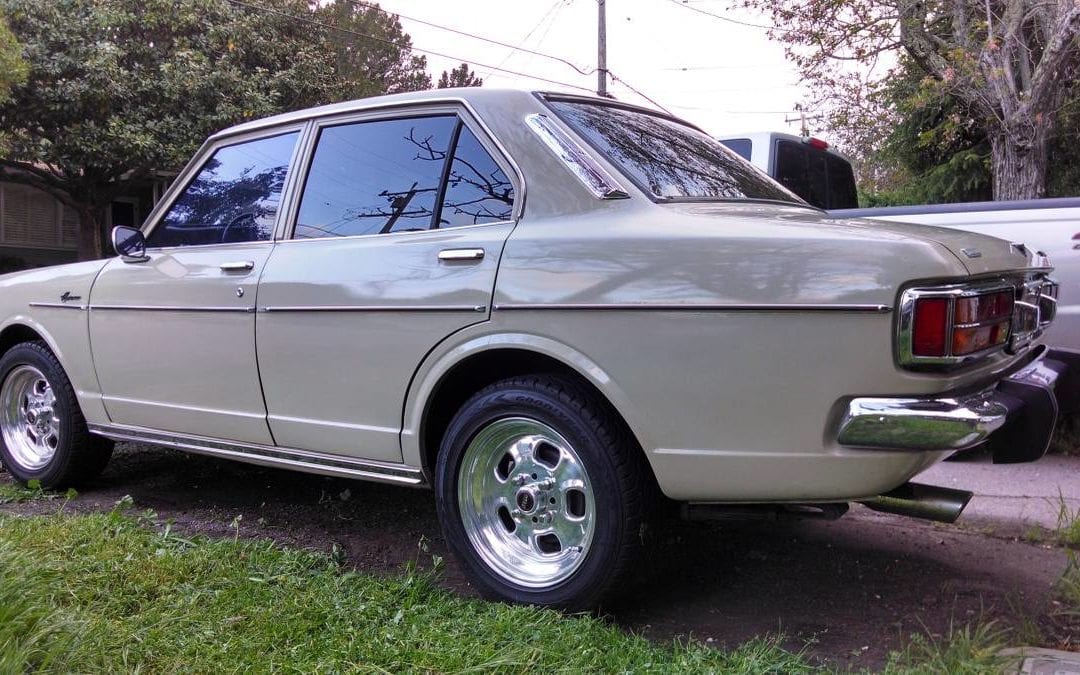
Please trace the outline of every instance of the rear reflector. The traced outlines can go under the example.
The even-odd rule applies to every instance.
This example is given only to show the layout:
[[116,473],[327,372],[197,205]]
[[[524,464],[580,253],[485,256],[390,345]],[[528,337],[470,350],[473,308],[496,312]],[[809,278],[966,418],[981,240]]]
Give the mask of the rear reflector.
[[922,298],[915,301],[912,353],[918,356],[944,356],[946,352],[947,316],[949,302],[948,298]]

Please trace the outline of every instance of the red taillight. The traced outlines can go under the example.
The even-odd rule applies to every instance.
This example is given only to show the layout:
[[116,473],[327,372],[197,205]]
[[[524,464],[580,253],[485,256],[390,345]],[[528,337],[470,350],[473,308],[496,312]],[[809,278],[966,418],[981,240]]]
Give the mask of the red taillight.
[[807,143],[810,147],[821,150],[826,150],[829,146],[829,144],[823,140],[816,138],[811,137],[807,139]]
[[914,301],[911,355],[918,357],[963,357],[1005,344],[1009,338],[1015,298],[1013,290],[997,290],[975,295],[919,297]]
[[912,346],[912,353],[917,356],[945,356],[946,346],[946,336],[948,331],[947,318],[949,302],[949,298],[923,298],[915,301]]

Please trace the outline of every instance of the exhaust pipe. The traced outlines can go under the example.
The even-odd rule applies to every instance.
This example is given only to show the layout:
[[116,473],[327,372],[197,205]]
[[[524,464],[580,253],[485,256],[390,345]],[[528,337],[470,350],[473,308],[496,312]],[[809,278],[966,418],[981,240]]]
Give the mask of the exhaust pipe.
[[974,494],[968,491],[908,482],[886,493],[860,502],[871,510],[948,523],[955,522]]

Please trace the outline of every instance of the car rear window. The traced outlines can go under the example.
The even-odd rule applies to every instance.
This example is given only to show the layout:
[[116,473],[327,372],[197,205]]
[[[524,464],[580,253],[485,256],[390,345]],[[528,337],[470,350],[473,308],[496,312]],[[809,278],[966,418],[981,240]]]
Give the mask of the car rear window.
[[757,170],[717,140],[698,130],[672,119],[641,111],[597,103],[555,99],[547,101],[559,116],[618,167],[642,189],[663,200],[696,199],[738,200],[745,199],[800,203],[799,198]]

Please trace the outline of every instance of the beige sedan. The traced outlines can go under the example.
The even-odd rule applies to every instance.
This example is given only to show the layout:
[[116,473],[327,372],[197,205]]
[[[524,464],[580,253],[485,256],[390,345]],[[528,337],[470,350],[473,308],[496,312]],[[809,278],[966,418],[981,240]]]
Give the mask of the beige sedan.
[[56,487],[90,479],[105,467],[113,440],[137,441],[294,470],[433,488],[446,538],[477,586],[491,597],[563,607],[592,607],[616,589],[641,545],[643,527],[662,499],[682,502],[687,516],[721,515],[733,507],[838,515],[851,500],[914,515],[954,520],[969,494],[907,482],[952,452],[983,445],[1000,461],[1032,461],[1044,453],[1058,409],[1078,403],[1077,354],[1046,350],[1041,335],[1053,317],[1056,291],[1043,256],[1012,243],[961,231],[827,219],[696,128],[675,118],[605,99],[474,88],[401,95],[338,104],[249,123],[220,132],[206,142],[140,230],[116,228],[115,258],[0,276],[0,460],[17,479]]

